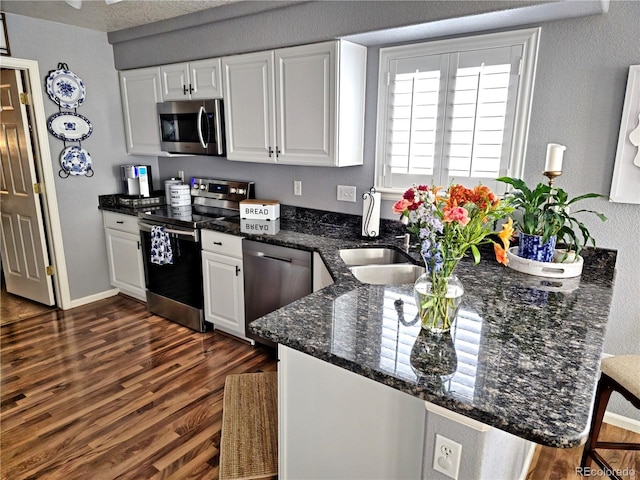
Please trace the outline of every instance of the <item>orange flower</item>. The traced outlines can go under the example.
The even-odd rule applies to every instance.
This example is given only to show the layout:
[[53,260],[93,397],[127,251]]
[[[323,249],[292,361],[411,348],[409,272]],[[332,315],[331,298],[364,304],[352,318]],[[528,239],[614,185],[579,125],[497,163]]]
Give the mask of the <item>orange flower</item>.
[[504,265],[508,265],[508,258],[506,252],[506,251],[502,246],[497,243],[494,243],[494,250],[496,258],[496,260],[500,263]]
[[510,217],[507,222],[501,226],[504,229],[497,234],[504,246],[505,250],[509,248],[510,240],[513,236],[514,232],[513,225],[513,221]]

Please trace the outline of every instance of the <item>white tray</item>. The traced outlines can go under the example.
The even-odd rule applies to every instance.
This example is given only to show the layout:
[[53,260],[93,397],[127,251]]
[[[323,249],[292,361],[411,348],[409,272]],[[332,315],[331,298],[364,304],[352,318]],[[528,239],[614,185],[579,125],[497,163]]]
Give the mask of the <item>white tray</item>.
[[578,261],[571,263],[564,263],[542,262],[526,259],[517,256],[517,251],[518,247],[512,247],[507,252],[507,256],[509,261],[508,266],[514,270],[536,276],[556,278],[569,278],[579,276],[583,268],[583,258],[578,255]]

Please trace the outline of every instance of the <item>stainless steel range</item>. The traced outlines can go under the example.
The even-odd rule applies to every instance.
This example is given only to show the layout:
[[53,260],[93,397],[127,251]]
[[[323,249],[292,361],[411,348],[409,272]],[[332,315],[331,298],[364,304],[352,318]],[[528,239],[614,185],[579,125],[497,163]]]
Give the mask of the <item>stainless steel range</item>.
[[[239,201],[255,197],[254,183],[204,178],[191,178],[191,206],[150,210],[139,214],[139,224],[144,262],[148,311],[169,319],[200,332],[204,332],[203,297],[200,229],[211,220],[239,221]],[[172,256],[171,262],[158,261],[158,255],[152,253],[152,232],[161,239],[171,252]]]

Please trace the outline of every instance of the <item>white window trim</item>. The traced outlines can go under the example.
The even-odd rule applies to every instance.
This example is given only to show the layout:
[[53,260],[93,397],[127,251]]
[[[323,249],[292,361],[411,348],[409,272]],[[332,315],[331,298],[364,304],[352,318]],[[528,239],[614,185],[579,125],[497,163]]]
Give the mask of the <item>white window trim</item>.
[[374,183],[376,190],[382,193],[382,198],[386,200],[396,200],[403,193],[402,189],[382,187],[385,159],[383,158],[384,146],[387,142],[385,117],[387,110],[388,90],[390,85],[389,70],[390,60],[418,54],[423,55],[431,55],[485,48],[523,44],[523,56],[520,70],[521,76],[516,97],[517,106],[507,176],[521,177],[524,171],[524,167],[536,70],[540,32],[540,27],[534,28],[463,37],[438,41],[392,47],[380,48],[379,64],[375,167]]

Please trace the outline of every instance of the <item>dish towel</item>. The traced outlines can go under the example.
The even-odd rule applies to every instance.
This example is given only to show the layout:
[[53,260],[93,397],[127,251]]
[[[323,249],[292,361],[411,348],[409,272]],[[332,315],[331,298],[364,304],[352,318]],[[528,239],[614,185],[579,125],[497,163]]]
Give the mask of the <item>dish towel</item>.
[[163,226],[153,226],[151,232],[151,261],[153,264],[162,265],[173,264],[173,256],[169,234],[166,232],[166,228]]

